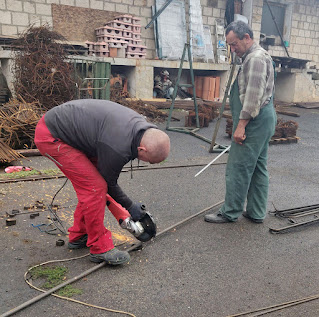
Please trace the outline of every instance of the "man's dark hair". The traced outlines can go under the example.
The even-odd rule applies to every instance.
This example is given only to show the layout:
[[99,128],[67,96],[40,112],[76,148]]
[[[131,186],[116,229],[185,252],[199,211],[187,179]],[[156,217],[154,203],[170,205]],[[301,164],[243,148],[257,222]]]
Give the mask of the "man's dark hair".
[[226,29],[226,34],[227,36],[230,31],[233,31],[240,40],[242,40],[243,39],[245,34],[249,34],[250,38],[253,39],[253,32],[250,26],[246,23],[242,21],[238,20],[239,21],[235,21],[229,24]]

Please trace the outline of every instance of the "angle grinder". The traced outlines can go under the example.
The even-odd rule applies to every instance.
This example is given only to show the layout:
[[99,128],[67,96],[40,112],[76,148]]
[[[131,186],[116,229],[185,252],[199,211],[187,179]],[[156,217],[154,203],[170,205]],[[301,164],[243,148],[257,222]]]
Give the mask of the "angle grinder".
[[141,205],[141,218],[137,221],[133,221],[129,212],[122,206],[114,200],[111,196],[107,194],[107,206],[113,215],[117,220],[122,228],[128,230],[132,234],[139,240],[143,242],[147,242],[152,238],[156,236],[157,227],[155,222],[151,214],[146,211],[145,205]]

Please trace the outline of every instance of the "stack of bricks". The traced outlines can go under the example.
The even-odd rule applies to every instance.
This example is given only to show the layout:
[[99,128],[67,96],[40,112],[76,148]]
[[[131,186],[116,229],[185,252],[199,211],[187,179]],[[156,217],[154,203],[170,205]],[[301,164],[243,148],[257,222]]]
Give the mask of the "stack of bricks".
[[115,17],[115,19],[109,22],[102,27],[97,28],[95,31],[97,42],[86,42],[88,49],[88,53],[90,56],[95,55],[95,56],[108,57],[137,58],[146,58],[146,46],[141,45],[141,31],[140,18],[134,17],[130,15],[122,15]]
[[220,77],[204,76],[206,77],[200,76],[195,76],[195,82],[196,96],[205,100],[209,100],[211,101],[218,100],[220,96],[219,97],[220,89]]

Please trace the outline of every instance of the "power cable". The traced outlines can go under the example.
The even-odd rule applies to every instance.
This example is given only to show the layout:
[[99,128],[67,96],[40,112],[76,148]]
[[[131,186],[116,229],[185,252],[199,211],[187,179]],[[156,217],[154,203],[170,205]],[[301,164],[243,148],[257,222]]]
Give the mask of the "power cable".
[[[47,291],[42,291],[43,293],[5,313],[2,315],[0,317],[7,317],[12,315],[15,313],[20,311],[46,297],[52,294],[58,290],[76,281],[77,281],[95,271],[103,267],[108,263],[102,262],[87,270],[83,272],[79,275],[66,281],[51,289]],[[169,227],[157,234],[157,236],[150,241],[154,241],[158,237],[171,230],[181,225],[211,209],[215,208],[223,203],[225,201],[221,201],[200,211],[195,214],[188,217]],[[127,252],[135,251],[142,247],[142,242],[138,242],[127,249]],[[86,305],[86,303],[79,302],[74,300],[71,301],[77,302],[81,304]],[[98,306],[91,306],[100,309],[105,309]],[[25,273],[25,277],[30,270],[30,269]],[[131,314],[130,316],[137,317]],[[119,310],[115,312],[120,312]],[[124,311],[120,313],[125,313]],[[129,312],[125,314],[130,314]],[[108,310],[107,308],[104,310]],[[62,261],[64,260],[59,260]],[[49,262],[44,262],[47,263]]]
[[[29,280],[28,275],[34,268],[42,266],[49,264],[60,262],[64,262],[71,261],[83,258],[89,256],[89,254],[85,254],[85,255],[68,259],[56,260],[48,261],[34,266],[28,269],[28,270],[24,275],[25,282],[32,288],[44,293],[46,292],[46,291],[33,285]],[[99,306],[91,304],[81,301],[63,296],[52,293],[51,295],[58,298],[69,301],[73,302],[86,306],[98,309],[115,313],[124,314],[132,317],[136,317],[134,314],[127,312]],[[121,245],[120,243],[117,247]]]
[[66,184],[68,180],[68,178],[67,177],[65,181],[63,184],[58,190],[53,197],[49,206],[48,205],[48,209],[51,215],[51,217],[52,225],[56,228],[52,230],[47,229],[50,227],[48,226],[46,227],[45,232],[51,234],[52,231],[57,230],[61,232],[62,234],[67,235],[67,231],[64,226],[61,220],[54,209],[53,208],[53,203],[55,199],[59,192],[63,189]]

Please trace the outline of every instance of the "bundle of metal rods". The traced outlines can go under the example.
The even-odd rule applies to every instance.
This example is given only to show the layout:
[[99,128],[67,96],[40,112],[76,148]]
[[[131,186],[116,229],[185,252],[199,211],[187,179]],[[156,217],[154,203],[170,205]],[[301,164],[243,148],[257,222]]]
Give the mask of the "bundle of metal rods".
[[[289,232],[292,230],[302,228],[311,225],[319,223],[318,212],[319,214],[319,204],[312,205],[294,208],[282,210],[276,210],[269,213],[282,218],[288,218],[291,224],[285,226],[280,228],[269,228],[270,233],[284,233]],[[305,217],[310,216],[305,220],[300,222],[296,222],[294,218]]]
[[280,210],[276,210],[272,212],[271,213],[279,217],[285,218],[298,217],[305,216],[313,214],[319,213],[319,204],[316,204],[312,205],[288,209]]

